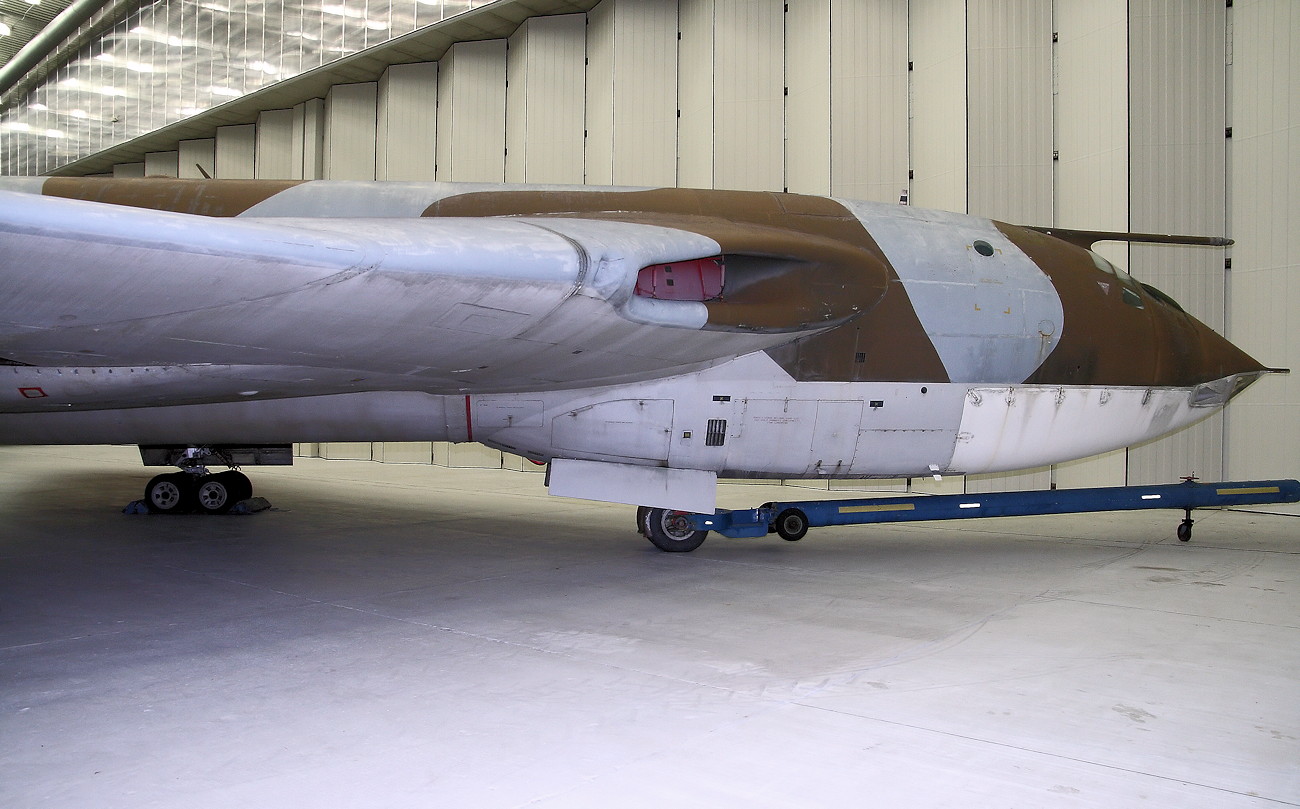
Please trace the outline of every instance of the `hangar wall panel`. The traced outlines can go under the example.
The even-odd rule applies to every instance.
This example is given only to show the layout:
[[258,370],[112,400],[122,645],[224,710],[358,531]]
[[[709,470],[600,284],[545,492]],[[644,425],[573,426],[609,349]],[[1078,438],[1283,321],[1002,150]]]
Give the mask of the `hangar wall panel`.
[[379,80],[376,137],[376,180],[431,180],[435,179],[438,63],[434,62],[390,66]]
[[588,28],[586,183],[593,184],[672,186],[677,184],[678,17],[677,4],[658,0],[605,0],[590,12]]
[[583,13],[528,19],[510,39],[508,56],[506,133],[506,182],[581,184],[584,179],[585,149],[584,138],[586,61],[586,22]]
[[677,164],[677,183],[679,187],[714,188],[714,136],[715,42],[714,21],[716,0],[681,0],[679,7],[678,81]]
[[785,186],[792,193],[831,194],[831,129],[832,125],[831,80],[831,0],[808,0],[790,6],[786,16],[786,83],[788,90],[785,106]]
[[266,110],[259,114],[257,122],[256,152],[255,159],[255,174],[257,179],[293,179],[293,165],[294,111],[290,109]]
[[[1056,0],[1056,28],[1059,40],[1056,49],[1056,147],[1060,158],[1055,163],[1056,185],[1055,209],[1057,226],[1085,229],[1128,230],[1128,43],[1127,0]],[[1103,247],[1106,256],[1124,268],[1128,266],[1127,249]]]
[[113,177],[118,178],[145,177],[145,162],[139,162],[137,163],[128,163],[116,164],[113,168]]
[[617,0],[604,0],[588,12],[586,31],[586,66],[584,120],[584,181],[593,185],[613,184],[614,112],[617,99],[615,68],[615,31],[616,17],[622,6]]
[[288,179],[318,179],[324,177],[324,100],[317,98],[298,104],[293,108],[294,116],[292,145],[293,149],[291,175]]
[[907,0],[883,0],[866,4],[851,0],[833,0],[831,7],[831,40],[829,49],[831,62],[831,194],[845,198],[897,203],[904,188],[910,190],[909,97],[909,5]]
[[505,168],[506,58],[506,40],[500,39],[474,42],[461,42],[452,46],[440,63],[438,92],[439,98],[437,121],[437,179],[443,181],[468,182],[504,182]]
[[[1055,51],[1055,147],[1060,157],[1055,163],[1055,224],[1063,227],[1128,231],[1128,37],[1127,0],[1056,0],[1055,23],[1058,39]],[[1057,486],[1064,488],[1124,485],[1127,477],[1127,450],[1119,450],[1089,459],[1057,465],[1054,469]],[[1129,267],[1128,248],[1123,242],[1096,245],[1096,250],[1121,267]]]
[[210,138],[179,141],[178,147],[178,176],[182,178],[199,178],[203,176],[198,167],[201,166],[210,176],[214,176],[215,166],[215,138]]
[[[1201,0],[1173,4],[1152,0],[1129,0],[1130,119],[1130,225],[1135,231],[1222,236],[1226,231],[1226,108],[1225,82],[1226,10],[1221,0]],[[1225,302],[1224,249],[1140,244],[1131,246],[1129,272],[1136,278],[1166,291],[1189,312],[1214,329],[1223,331]],[[1193,473],[1208,479],[1222,479],[1222,417],[1216,415],[1198,425],[1129,452],[1129,481],[1134,484],[1171,482]]]
[[225,179],[254,179],[255,167],[256,125],[253,124],[218,127],[216,133],[215,168],[214,177]]
[[965,478],[965,492],[970,493],[986,493],[1031,490],[1041,490],[1050,488],[1053,481],[1052,467],[1047,466],[1009,473],[967,475]]
[[1014,223],[1051,224],[1053,220],[1052,0],[970,0],[968,7],[968,109],[969,209],[972,213]]
[[318,457],[334,460],[374,460],[373,444],[361,442],[334,442],[318,444]]
[[966,4],[964,0],[913,0],[910,7],[909,44],[913,66],[911,74],[911,165],[914,172],[912,204],[959,212],[967,211],[967,129]]
[[525,158],[528,130],[527,115],[528,55],[533,38],[528,33],[533,21],[527,19],[507,42],[505,138],[505,182],[525,183]]
[[376,163],[377,95],[377,82],[366,82],[333,86],[328,93],[325,103],[324,160],[324,176],[329,179],[352,180],[374,180]]
[[410,463],[429,464],[433,463],[433,444],[429,442],[388,442],[374,444],[372,450],[372,456],[374,460],[387,463]]
[[714,187],[741,190],[782,190],[784,185],[784,4],[780,0],[714,0]]
[[1300,467],[1300,339],[1300,245],[1295,224],[1300,215],[1300,84],[1300,6],[1287,0],[1238,0],[1231,9],[1233,38],[1231,85],[1231,234],[1234,239],[1228,319],[1228,337],[1267,366],[1293,368],[1291,375],[1266,377],[1235,400],[1227,412],[1227,473],[1234,477],[1296,477]]
[[145,154],[145,176],[178,177],[178,168],[179,150],[173,151],[154,152]]

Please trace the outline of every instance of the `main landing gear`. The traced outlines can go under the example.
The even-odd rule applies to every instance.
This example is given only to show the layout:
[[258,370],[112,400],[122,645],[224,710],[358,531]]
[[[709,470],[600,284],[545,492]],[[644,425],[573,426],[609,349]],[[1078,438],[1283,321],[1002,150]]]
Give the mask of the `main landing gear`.
[[[150,513],[167,514],[198,512],[210,514],[223,514],[228,512],[238,503],[252,497],[252,484],[248,477],[236,469],[232,459],[205,448],[189,448],[175,462],[182,471],[157,475],[145,487],[143,502]],[[212,474],[203,464],[203,459],[221,458],[232,467],[229,471]]]
[[251,497],[252,491],[251,481],[241,472],[234,470],[209,475],[205,468],[202,472],[184,471],[159,475],[153,478],[145,487],[144,501],[150,513],[167,514],[186,513],[195,511],[210,514],[225,514],[236,504]]
[[637,513],[638,530],[653,544],[662,551],[678,553],[694,551],[705,541],[709,531],[696,529],[688,518],[687,512],[670,510],[659,508],[639,507]]
[[[688,512],[642,506],[637,509],[637,530],[656,547],[665,552],[682,553],[694,551],[706,540],[709,531],[695,527]],[[793,542],[802,539],[807,533],[810,527],[807,515],[801,509],[790,507],[781,511],[768,527],[767,533],[775,533],[785,540]],[[770,503],[761,507],[770,509]]]

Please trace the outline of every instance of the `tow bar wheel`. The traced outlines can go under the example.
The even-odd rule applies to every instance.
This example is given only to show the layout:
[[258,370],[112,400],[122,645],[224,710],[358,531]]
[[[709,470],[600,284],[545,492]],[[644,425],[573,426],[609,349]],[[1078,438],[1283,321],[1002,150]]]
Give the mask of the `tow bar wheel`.
[[775,530],[782,539],[789,541],[798,541],[806,535],[809,527],[807,516],[798,508],[787,508],[778,515],[774,523]]
[[688,518],[689,513],[659,508],[649,508],[643,510],[642,525],[642,533],[661,551],[677,553],[693,551],[701,545],[707,536],[708,531],[696,529]]

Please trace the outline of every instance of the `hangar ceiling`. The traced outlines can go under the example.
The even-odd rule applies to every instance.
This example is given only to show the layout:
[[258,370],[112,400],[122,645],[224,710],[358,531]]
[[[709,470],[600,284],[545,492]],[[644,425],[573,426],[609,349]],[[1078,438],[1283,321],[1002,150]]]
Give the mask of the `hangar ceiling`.
[[71,0],[0,0],[0,66],[7,65],[24,46],[49,26],[52,21],[71,4]]
[[[0,77],[0,175],[93,174],[183,138],[211,136],[217,126],[252,122],[261,110],[287,107],[324,94],[331,84],[374,80],[390,64],[438,59],[453,42],[506,36],[530,16],[588,10],[596,0],[191,0],[142,3],[131,0],[0,0],[11,34],[0,41],[12,39]],[[25,14],[25,28],[8,22],[12,14]],[[32,51],[44,39],[47,52],[33,60]],[[18,38],[30,46],[25,54]]]

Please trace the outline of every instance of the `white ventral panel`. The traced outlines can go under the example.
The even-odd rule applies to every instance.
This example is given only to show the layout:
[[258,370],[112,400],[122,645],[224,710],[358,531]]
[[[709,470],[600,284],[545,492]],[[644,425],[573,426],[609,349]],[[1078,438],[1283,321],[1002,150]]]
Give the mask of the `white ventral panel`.
[[717,476],[712,472],[574,460],[558,459],[551,463],[548,482],[550,495],[655,507],[709,514],[715,513]]

